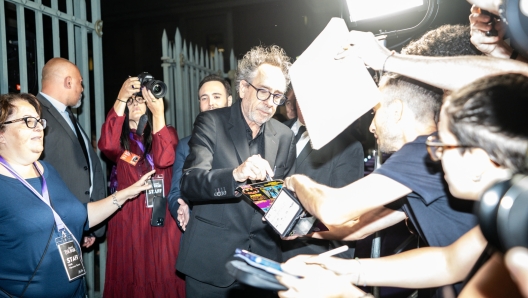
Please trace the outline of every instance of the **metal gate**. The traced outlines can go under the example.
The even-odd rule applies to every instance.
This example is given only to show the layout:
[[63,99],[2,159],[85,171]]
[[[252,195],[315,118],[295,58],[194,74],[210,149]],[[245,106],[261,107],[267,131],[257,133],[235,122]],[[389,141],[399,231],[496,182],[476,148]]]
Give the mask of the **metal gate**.
[[[100,128],[105,120],[103,80],[102,45],[102,26],[100,6],[100,0],[91,0],[88,8],[85,0],[51,0],[51,7],[44,5],[41,0],[0,0],[0,94],[12,92],[26,92],[37,93],[41,88],[41,71],[46,61],[53,57],[61,57],[66,58],[77,65],[83,78],[84,94],[82,111],[78,115],[79,122],[88,135],[92,137],[92,127],[94,127],[95,138],[100,139]],[[87,271],[88,297],[95,297],[94,284],[95,274],[99,275],[101,293],[104,286],[104,277],[106,258],[106,242],[100,246],[100,270],[95,273],[94,258],[94,252],[85,254],[84,258]],[[13,61],[18,61],[18,66]],[[49,57],[45,58],[47,52]]]
[[198,91],[198,85],[202,78],[210,74],[217,74],[230,80],[233,94],[233,98],[236,98],[234,85],[235,71],[237,67],[237,62],[232,49],[230,55],[229,71],[224,74],[224,64],[223,53],[216,49],[212,55],[197,46],[193,46],[191,42],[187,48],[186,41],[182,38],[178,28],[175,34],[174,41],[169,41],[165,29],[162,36],[162,64],[164,76],[164,81],[168,86],[168,91],[165,97],[168,103],[168,107],[165,116],[167,123],[174,123],[180,137],[184,137],[191,134],[194,121],[199,112]]

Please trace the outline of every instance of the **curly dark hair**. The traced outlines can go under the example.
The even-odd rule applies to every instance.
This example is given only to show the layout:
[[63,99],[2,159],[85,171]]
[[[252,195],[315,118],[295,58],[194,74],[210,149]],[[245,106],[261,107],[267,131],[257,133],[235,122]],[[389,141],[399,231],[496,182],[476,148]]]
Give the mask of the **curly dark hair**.
[[499,164],[515,172],[526,172],[525,161],[528,145],[528,118],[525,114],[528,110],[528,77],[518,74],[506,74],[480,79],[446,97],[444,111],[447,118],[449,130],[454,134],[460,144],[480,148],[487,152],[492,159]]
[[473,46],[470,41],[470,29],[469,25],[454,25],[446,24],[425,33],[418,39],[412,41],[406,46],[402,48],[401,53],[408,55],[433,56],[437,57],[471,55],[482,55],[482,53]]
[[238,63],[238,66],[236,74],[236,91],[238,91],[240,82],[244,80],[248,82],[252,82],[256,75],[256,71],[261,64],[269,64],[280,68],[286,79],[286,86],[290,84],[289,68],[291,67],[290,57],[286,55],[285,51],[280,47],[276,45],[268,46],[261,46],[263,45],[254,47],[248,52],[244,56]]

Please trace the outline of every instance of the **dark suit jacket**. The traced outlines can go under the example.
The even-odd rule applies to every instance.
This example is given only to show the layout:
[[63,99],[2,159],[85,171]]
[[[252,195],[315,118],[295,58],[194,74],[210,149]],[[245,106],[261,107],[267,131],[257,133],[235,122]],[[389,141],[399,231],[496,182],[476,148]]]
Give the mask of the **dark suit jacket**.
[[[72,193],[83,203],[100,200],[106,197],[106,188],[104,176],[98,156],[92,147],[88,145],[88,150],[92,164],[93,178],[93,188],[91,198],[90,195],[90,172],[85,157],[81,148],[77,137],[74,132],[55,107],[44,97],[40,93],[36,96],[41,105],[42,111],[41,117],[47,120],[47,126],[45,130],[44,149],[40,159],[48,162],[55,168]],[[99,229],[95,234],[101,237],[104,233],[104,229]],[[86,138],[90,140],[80,125],[79,128]]]
[[[319,183],[331,187],[337,188],[345,186],[363,177],[364,175],[364,152],[361,143],[355,139],[349,131],[347,130],[337,136],[327,144],[318,150],[314,150],[308,142],[296,159],[295,174],[304,174]],[[291,128],[293,124],[297,121],[297,117],[284,122],[285,125]]]
[[[268,258],[281,261],[279,235],[266,223],[261,220],[263,216],[255,205],[235,195],[236,183],[232,174],[233,170],[245,161],[250,155],[240,101],[230,107],[214,110],[199,114],[195,122],[193,133],[189,143],[190,153],[186,160],[181,185],[182,194],[193,204],[193,209],[187,229],[181,243],[177,264],[177,269],[192,278],[215,286],[225,287],[234,283],[234,278],[229,275],[225,266],[227,261],[231,260],[236,248],[246,249]],[[264,126],[264,158],[268,161],[272,169],[276,166],[274,179],[283,179],[294,169],[295,153],[293,134],[289,128],[274,119],[270,119]]]
[[173,218],[177,221],[177,211],[180,205],[177,200],[182,197],[180,186],[180,181],[182,176],[182,172],[185,160],[189,154],[189,147],[188,143],[191,136],[189,136],[179,140],[176,150],[176,158],[173,167],[173,173],[171,183],[171,188],[168,197],[168,207]]
[[[336,188],[345,186],[363,177],[364,175],[364,152],[361,143],[356,140],[348,130],[345,130],[322,148],[314,151],[308,142],[296,159],[295,174],[304,174],[320,184]],[[326,240],[312,239],[306,240],[293,240],[283,241],[283,247],[285,259],[292,257],[299,254],[317,254],[333,248],[334,245],[345,244],[340,242],[336,242],[332,243]],[[298,118],[294,118],[283,123],[291,128]]]

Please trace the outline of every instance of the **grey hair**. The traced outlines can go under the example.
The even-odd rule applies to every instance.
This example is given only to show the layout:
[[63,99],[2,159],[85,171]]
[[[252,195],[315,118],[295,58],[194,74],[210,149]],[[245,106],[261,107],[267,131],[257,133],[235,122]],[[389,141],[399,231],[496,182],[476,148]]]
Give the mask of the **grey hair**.
[[279,67],[286,78],[286,86],[290,84],[289,68],[291,67],[290,57],[288,57],[283,49],[275,44],[271,46],[258,46],[254,47],[244,55],[244,57],[238,62],[238,66],[236,74],[236,90],[238,93],[240,82],[243,80],[247,81],[251,83],[257,74],[256,71],[259,66],[263,64],[267,64]]
[[384,102],[388,107],[395,99],[399,99],[408,105],[415,115],[417,121],[424,124],[429,123],[432,119],[437,124],[442,101],[442,97],[443,91],[440,89],[407,77],[390,73],[384,75],[381,79],[379,85],[380,89],[389,89],[390,97],[383,97]]

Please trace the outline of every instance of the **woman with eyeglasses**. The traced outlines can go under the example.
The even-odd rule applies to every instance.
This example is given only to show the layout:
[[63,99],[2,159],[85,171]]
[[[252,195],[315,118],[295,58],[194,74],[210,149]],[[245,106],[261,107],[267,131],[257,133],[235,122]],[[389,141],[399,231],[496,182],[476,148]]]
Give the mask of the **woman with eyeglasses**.
[[[138,199],[125,205],[108,221],[107,228],[108,248],[104,297],[184,297],[184,281],[176,275],[174,267],[178,253],[181,233],[173,218],[166,212],[164,221],[158,226],[151,226],[151,218],[155,207],[167,210],[166,204],[153,206],[169,193],[176,147],[178,138],[175,128],[165,123],[163,98],[155,98],[151,92],[142,86],[138,77],[130,77],[123,84],[113,107],[109,112],[106,120],[101,129],[101,137],[97,145],[103,154],[116,164],[117,182],[117,190],[125,188],[146,172],[155,170],[151,183],[153,187],[150,192],[155,195],[147,197],[144,193]],[[141,120],[142,116],[148,119],[145,123]]]
[[[466,280],[466,284],[458,297],[528,297],[528,248],[516,247],[506,254],[505,262],[502,254],[493,245],[489,245],[478,225],[448,247],[431,247],[421,248],[382,258],[345,260],[332,257],[302,256],[292,259],[285,263],[283,268],[290,273],[305,276],[304,280],[291,277],[278,277],[288,287],[288,291],[279,293],[279,297],[372,297],[353,285],[387,286],[424,288],[440,286]],[[442,107],[438,129],[438,137],[430,137],[426,144],[433,160],[441,161],[450,192],[458,198],[476,201],[493,186],[512,177],[516,173],[527,174],[528,124],[528,77],[518,74],[509,74],[481,79],[453,93],[446,98]],[[524,234],[513,237],[528,237]]]
[[50,164],[38,160],[43,151],[45,119],[40,118],[40,105],[37,99],[30,93],[0,95],[0,188],[2,192],[0,196],[0,297],[85,297],[84,272],[80,243],[83,231],[98,224],[110,216],[118,209],[116,205],[123,204],[148,188],[144,181],[154,172],[147,172],[129,187],[102,200],[84,205],[72,194],[57,172]]

